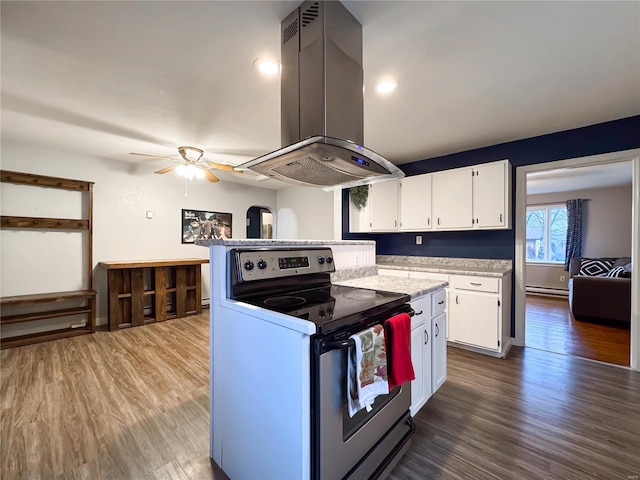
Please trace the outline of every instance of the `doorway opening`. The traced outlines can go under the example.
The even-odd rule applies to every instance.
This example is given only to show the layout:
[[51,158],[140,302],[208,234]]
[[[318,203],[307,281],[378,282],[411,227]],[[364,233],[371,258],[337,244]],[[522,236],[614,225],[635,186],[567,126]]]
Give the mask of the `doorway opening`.
[[[630,271],[610,272],[621,276],[614,278],[586,278],[586,272],[580,272],[580,264],[587,259],[602,259],[597,265],[609,265],[605,257],[611,258],[612,268],[618,262],[625,266],[631,262],[632,187],[632,161],[600,165],[582,166],[528,173],[527,177],[526,250],[525,278],[526,292],[525,346],[557,353],[626,366],[630,366],[630,278],[623,279],[622,275],[629,276]],[[565,270],[567,232],[569,221],[567,201],[580,198],[583,206],[581,234],[579,240],[581,254],[571,262],[569,269]],[[606,295],[602,289],[610,289]]]
[[246,238],[263,239],[273,239],[273,215],[271,211],[268,207],[252,206],[247,211],[246,223],[247,227],[246,234]]
[[[637,207],[640,166],[639,150],[627,151],[525,166],[517,168],[516,205],[515,317],[515,345],[540,348],[530,342],[536,342],[535,335],[540,336],[540,332],[535,333],[532,327],[539,328],[536,321],[527,322],[535,316],[542,322],[550,322],[552,317],[556,317],[556,325],[565,320],[567,324],[565,330],[573,335],[580,332],[571,331],[575,325],[590,328],[596,324],[583,323],[573,317],[567,295],[563,298],[552,290],[563,285],[551,285],[543,292],[532,292],[530,286],[541,288],[531,283],[530,273],[539,273],[534,270],[540,267],[530,261],[531,252],[527,250],[528,238],[534,229],[527,233],[527,208],[530,203],[553,203],[556,199],[536,198],[534,202],[528,202],[528,175],[535,173],[530,178],[535,178],[537,173],[563,170],[566,175],[572,177],[584,166],[607,165],[614,167],[616,163],[625,161],[632,164],[631,199],[631,215],[624,215],[632,225],[630,233],[631,257],[636,259],[640,253],[638,246],[640,212]],[[623,363],[636,370],[640,369],[639,340],[638,330],[639,296],[632,288],[630,328],[626,333],[630,346],[629,362],[601,360],[619,364]],[[550,268],[558,278],[552,278],[557,282],[567,282],[571,277],[562,264],[561,274]],[[547,344],[545,349],[553,352],[553,331],[543,335]],[[599,248],[589,251],[586,244],[582,256],[602,256]],[[551,239],[540,242],[542,252],[546,248],[551,253]],[[589,356],[574,352],[557,352],[589,359]],[[633,261],[631,279],[639,273]],[[552,294],[545,297],[533,297],[531,293]],[[555,344],[561,344],[563,348],[569,344],[561,340]],[[619,215],[621,211],[615,211],[604,215]],[[591,198],[588,196],[578,195],[570,198]],[[544,258],[549,267],[555,267],[548,259]],[[615,251],[612,255],[626,254]],[[535,250],[538,254],[541,259],[543,254]]]

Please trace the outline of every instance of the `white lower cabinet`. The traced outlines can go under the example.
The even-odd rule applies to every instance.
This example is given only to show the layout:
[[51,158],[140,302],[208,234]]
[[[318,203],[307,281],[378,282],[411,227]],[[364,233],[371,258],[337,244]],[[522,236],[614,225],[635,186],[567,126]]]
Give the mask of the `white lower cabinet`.
[[449,308],[450,324],[450,336],[451,340],[490,349],[497,350],[499,341],[498,330],[500,309],[496,295],[461,291],[449,291],[452,296]]
[[431,396],[431,384],[432,370],[430,334],[431,327],[430,316],[430,295],[425,295],[411,302],[411,305],[415,312],[412,318],[411,339],[411,357],[415,375],[415,379],[412,383],[411,388],[411,414],[415,415]]
[[510,297],[511,293],[510,280],[510,275],[505,275],[501,278],[497,277],[491,277],[456,275],[450,275],[449,299],[447,312],[448,340],[457,344],[471,347],[483,353],[487,353],[497,356],[505,356],[510,345]]
[[432,319],[432,373],[431,377],[432,383],[432,392],[435,393],[446,380],[447,372],[447,350],[446,327],[446,314],[443,312]]
[[[432,294],[432,298],[438,300],[433,303],[431,317],[435,318],[440,312],[437,308],[447,312],[438,325],[437,330],[443,330],[444,334],[437,334],[435,323],[431,328],[435,352],[437,340],[448,341],[453,345],[498,357],[503,357],[507,354],[512,342],[510,328],[511,273],[506,273],[502,277],[490,276],[447,274],[435,272],[387,269],[381,268],[377,271],[379,275],[407,278],[440,280],[449,282],[449,286]],[[434,373],[433,389],[435,393],[438,375]],[[446,348],[443,348],[445,357],[441,363],[446,365]],[[438,368],[435,361],[434,368]],[[446,377],[446,371],[442,374]]]
[[446,378],[446,350],[444,301],[442,305],[437,302],[445,298],[444,290],[439,290],[430,294],[425,295],[411,301],[411,305],[415,312],[412,318],[411,341],[411,356],[416,379],[411,384],[411,414],[415,416],[432,395],[444,382]]

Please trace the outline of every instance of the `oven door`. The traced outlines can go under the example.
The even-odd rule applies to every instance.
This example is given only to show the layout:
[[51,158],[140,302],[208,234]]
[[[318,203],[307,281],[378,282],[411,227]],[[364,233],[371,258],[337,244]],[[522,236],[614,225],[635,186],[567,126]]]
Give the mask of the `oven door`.
[[363,409],[352,417],[349,416],[347,402],[347,358],[350,342],[346,340],[339,341],[321,340],[318,346],[317,390],[315,394],[315,463],[315,479],[363,479],[376,478],[402,449],[415,429],[413,420],[408,412],[411,399],[410,382],[406,382],[401,386],[395,388],[388,394],[377,397],[370,412]]

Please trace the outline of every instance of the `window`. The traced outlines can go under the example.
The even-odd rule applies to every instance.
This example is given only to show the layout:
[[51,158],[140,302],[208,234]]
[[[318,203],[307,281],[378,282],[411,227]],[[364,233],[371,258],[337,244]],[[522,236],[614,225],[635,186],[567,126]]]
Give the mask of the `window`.
[[526,258],[527,262],[564,263],[566,254],[566,239],[568,219],[566,207],[563,203],[558,205],[536,206],[528,207],[526,215],[526,246],[527,254]]

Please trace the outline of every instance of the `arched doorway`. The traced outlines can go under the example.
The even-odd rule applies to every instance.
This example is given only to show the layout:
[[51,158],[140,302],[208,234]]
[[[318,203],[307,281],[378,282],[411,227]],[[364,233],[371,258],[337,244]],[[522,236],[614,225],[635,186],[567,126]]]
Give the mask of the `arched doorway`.
[[266,207],[256,206],[252,206],[247,211],[247,221],[246,238],[250,238],[273,239],[273,215],[270,209]]

